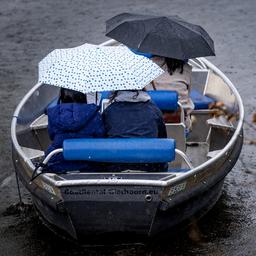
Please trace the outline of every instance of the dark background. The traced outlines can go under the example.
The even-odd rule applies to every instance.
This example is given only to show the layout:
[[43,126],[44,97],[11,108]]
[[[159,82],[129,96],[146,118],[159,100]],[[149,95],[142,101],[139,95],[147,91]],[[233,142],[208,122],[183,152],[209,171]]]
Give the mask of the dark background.
[[[255,139],[256,124],[252,122],[252,117],[255,112],[256,46],[256,24],[255,20],[256,6],[255,0],[173,0],[140,0],[135,1],[107,0],[0,0],[0,7],[0,255],[136,255],[256,255],[255,241],[256,233],[256,168],[256,161],[254,156],[255,144],[251,144]],[[175,236],[150,246],[138,245],[102,247],[88,248],[70,247],[64,242],[53,235],[38,222],[30,206],[23,213],[17,214],[17,209],[9,206],[18,201],[11,157],[10,127],[12,115],[16,106],[25,94],[37,81],[37,64],[47,53],[56,48],[73,47],[87,42],[98,44],[108,39],[104,36],[105,26],[105,20],[117,14],[125,11],[166,15],[178,15],[187,20],[202,26],[206,29],[215,41],[216,57],[208,58],[229,77],[240,93],[244,102],[245,112],[245,142],[240,158],[232,171],[226,178],[222,197],[209,214],[190,230],[181,231]],[[25,203],[30,201],[29,195],[23,191],[23,196]]]

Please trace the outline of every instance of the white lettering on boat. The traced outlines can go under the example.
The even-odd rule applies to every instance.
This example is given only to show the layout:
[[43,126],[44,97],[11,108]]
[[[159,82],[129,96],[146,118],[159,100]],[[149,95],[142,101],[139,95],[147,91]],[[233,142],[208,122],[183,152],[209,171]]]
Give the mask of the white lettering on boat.
[[144,189],[140,190],[123,188],[123,189],[110,188],[106,189],[107,188],[101,189],[88,189],[84,188],[80,189],[72,189],[68,188],[64,190],[64,194],[69,195],[148,195],[146,194],[157,195],[158,193],[158,191],[153,189]]

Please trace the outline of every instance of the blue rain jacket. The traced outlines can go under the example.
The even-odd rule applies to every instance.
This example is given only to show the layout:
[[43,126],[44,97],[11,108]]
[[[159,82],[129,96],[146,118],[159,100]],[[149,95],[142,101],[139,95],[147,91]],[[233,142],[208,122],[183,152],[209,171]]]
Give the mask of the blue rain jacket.
[[[59,104],[55,106],[48,109],[48,131],[50,138],[52,141],[51,145],[47,148],[46,155],[47,155],[52,151],[58,148],[62,148],[63,141],[66,139],[75,138],[82,138],[105,137],[105,131],[101,116],[98,111],[98,107],[94,104],[63,103],[65,104]],[[100,166],[96,163],[81,161],[68,161],[64,160],[62,153],[60,153],[53,157],[52,157],[48,163],[48,169],[54,172],[60,172],[76,170],[91,171],[97,171]]]
[[[106,131],[107,137],[114,138],[166,138],[167,136],[166,128],[163,120],[161,112],[155,104],[149,100],[144,102],[113,102],[103,113],[103,119]],[[114,164],[109,167],[109,171],[122,171],[128,169],[134,170],[151,171],[163,171],[167,169],[167,163],[156,163],[154,164]]]
[[114,138],[118,137],[121,138],[139,137],[150,138],[166,138],[167,136],[165,125],[162,116],[161,112],[155,104],[150,101],[144,102],[115,102],[110,105],[103,113],[103,118],[107,136]]

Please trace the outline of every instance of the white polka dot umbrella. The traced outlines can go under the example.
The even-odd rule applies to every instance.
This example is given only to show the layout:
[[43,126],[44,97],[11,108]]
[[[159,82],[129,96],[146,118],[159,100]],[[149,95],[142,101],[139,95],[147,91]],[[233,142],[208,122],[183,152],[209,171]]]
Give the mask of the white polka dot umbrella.
[[74,48],[62,49],[57,49],[48,54],[39,64],[39,82],[60,87],[71,89],[85,93],[99,91],[120,90],[141,89],[164,72],[160,67],[145,57],[137,55],[124,46],[100,46],[88,44],[85,44]]

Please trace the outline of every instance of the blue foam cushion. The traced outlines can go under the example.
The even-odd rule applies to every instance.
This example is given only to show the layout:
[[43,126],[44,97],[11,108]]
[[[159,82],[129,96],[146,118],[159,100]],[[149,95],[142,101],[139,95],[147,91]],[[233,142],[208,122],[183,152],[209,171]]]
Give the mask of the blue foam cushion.
[[107,138],[101,139],[91,138],[85,139],[68,139],[63,142],[63,155],[66,160],[81,160],[102,162],[123,163],[161,163],[173,161],[175,158],[175,140],[171,139],[145,138]]
[[194,89],[192,89],[190,93],[190,97],[192,100],[195,106],[195,108],[196,110],[201,109],[207,109],[209,108],[209,104],[216,102],[215,100],[209,97],[202,94],[196,90]]
[[[148,91],[146,92],[150,95],[151,99],[157,106],[160,110],[171,110],[169,111],[177,110],[178,106],[178,94],[176,91],[160,90],[151,90],[153,91]],[[101,92],[101,102],[103,99],[107,99],[110,96],[111,92],[109,91],[103,91],[105,92]]]
[[102,102],[104,99],[108,99],[110,97],[111,93],[111,91],[104,91],[100,92],[101,94],[100,103],[99,101],[99,106],[103,105],[102,104]]
[[159,109],[164,110],[172,111],[177,110],[178,106],[178,94],[176,91],[160,90],[156,90],[152,91],[147,91],[147,92],[150,96],[152,101],[157,105]]
[[109,97],[111,93],[111,91],[102,91],[101,94],[101,101],[104,99],[110,98]]

